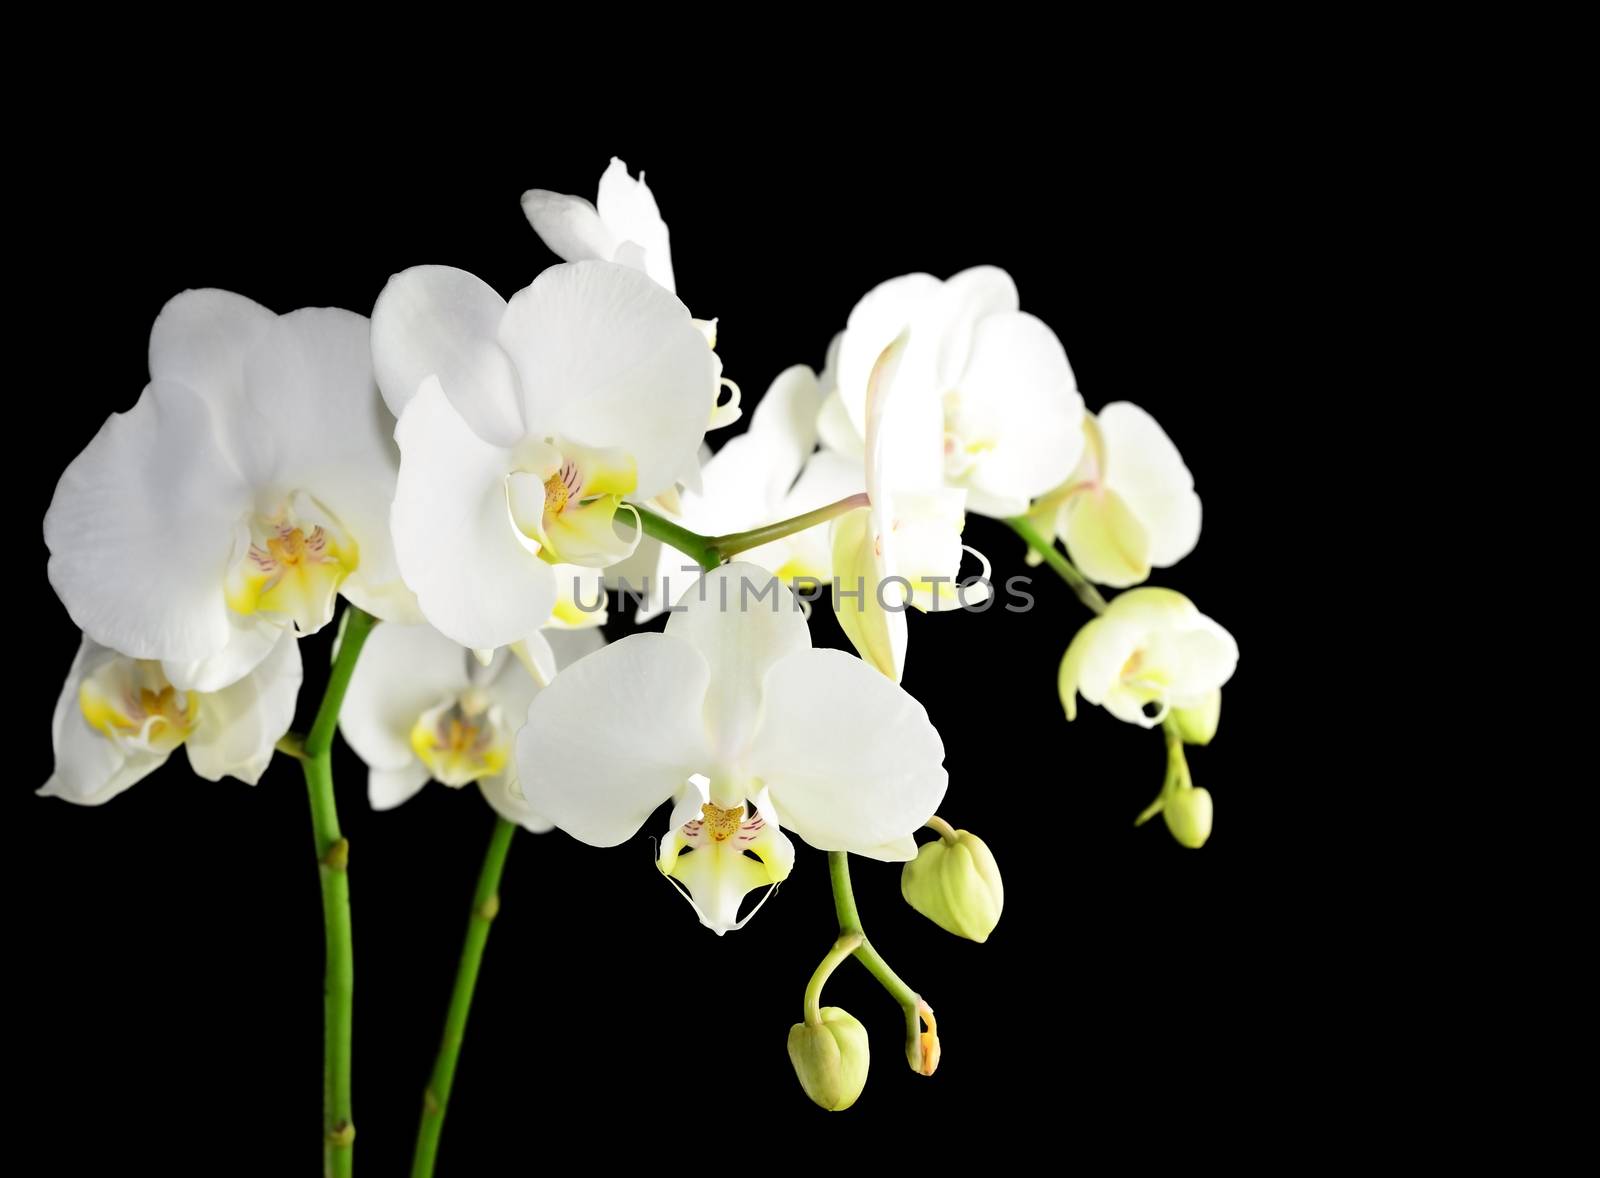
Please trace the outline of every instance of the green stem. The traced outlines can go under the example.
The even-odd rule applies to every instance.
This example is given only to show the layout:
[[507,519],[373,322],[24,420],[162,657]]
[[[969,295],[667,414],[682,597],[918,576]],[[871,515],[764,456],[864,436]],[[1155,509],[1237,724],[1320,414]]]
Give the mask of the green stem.
[[935,815],[925,823],[926,828],[935,831],[945,843],[957,843],[957,832],[950,824]]
[[708,571],[717,567],[722,562],[707,538],[681,526],[645,508],[630,504],[639,514],[640,526],[644,533],[667,544],[695,560],[701,568]]
[[925,1018],[931,1024],[927,1036],[936,1042],[932,1024],[932,1011],[916,992],[897,975],[866,937],[854,899],[847,852],[829,851],[830,871],[836,914],[841,936],[856,934],[862,939],[854,951],[855,956],[902,1008],[906,1024],[906,1055],[913,1070],[930,1075],[937,1060],[936,1053],[929,1059],[922,1023]]
[[809,512],[784,520],[745,531],[711,538],[709,542],[711,548],[723,558],[727,559],[739,553],[810,528],[853,510],[869,506],[869,496],[864,492],[850,496]]
[[1095,614],[1103,614],[1108,607],[1105,599],[1088,579],[1049,541],[1043,537],[1026,516],[1008,518],[1007,523],[1071,587],[1080,600]]
[[496,821],[479,875],[468,928],[445,1021],[443,1037],[430,1079],[424,1094],[423,1111],[412,1168],[412,1178],[428,1178],[432,1176],[456,1068],[483,955],[491,925],[499,909],[499,885],[516,826],[502,818]]
[[847,933],[840,936],[814,972],[807,986],[804,997],[804,1020],[809,1025],[816,1026],[821,1024],[820,1004],[823,987],[838,965],[861,945],[863,939],[859,933]]
[[335,801],[331,762],[332,739],[342,701],[358,656],[376,619],[354,606],[347,607],[337,658],[310,733],[298,752],[308,788],[322,897],[325,938],[324,1029],[324,1166],[326,1178],[347,1178],[352,1174],[354,1130],[351,1100],[351,1069],[353,970],[352,935],[348,872],[349,842],[342,836]]
[[866,493],[858,493],[809,512],[757,528],[716,537],[707,537],[683,527],[648,509],[631,504],[639,513],[641,529],[647,534],[667,544],[695,560],[702,569],[709,571],[737,554],[828,521],[851,510],[870,505]]

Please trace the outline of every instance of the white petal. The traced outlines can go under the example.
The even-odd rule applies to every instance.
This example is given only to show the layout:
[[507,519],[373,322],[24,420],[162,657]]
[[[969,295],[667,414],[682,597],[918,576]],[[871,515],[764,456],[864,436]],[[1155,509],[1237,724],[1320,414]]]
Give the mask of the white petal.
[[368,776],[369,804],[373,810],[380,811],[392,809],[402,804],[417,794],[430,779],[429,770],[420,759],[414,758],[409,765],[398,769],[386,769],[370,768]]
[[126,752],[89,725],[80,706],[79,692],[81,681],[117,654],[85,636],[81,643],[57,701],[52,720],[52,741],[55,761],[53,774],[37,794],[61,799],[81,805],[101,805],[160,767],[167,760],[167,753]]
[[500,329],[500,343],[513,358],[522,387],[525,423],[534,437],[559,436],[592,447],[618,447],[635,459],[638,482],[635,498],[645,499],[668,489],[690,461],[705,434],[717,390],[718,362],[681,302],[641,273],[603,261],[552,266],[511,299]]
[[[530,705],[541,686],[518,659],[504,659],[499,672],[488,686],[489,694],[512,730],[516,730],[524,723]],[[480,790],[493,809],[503,817],[535,833],[543,833],[553,828],[553,824],[533,810],[522,793],[514,757],[506,772],[479,781]],[[589,637],[590,632],[570,632],[575,636]]]
[[178,383],[201,395],[214,409],[224,412],[242,403],[244,360],[277,317],[272,311],[240,295],[217,289],[187,290],[166,303],[152,327],[149,345],[149,367],[152,381]]
[[627,164],[614,156],[600,180],[596,205],[600,219],[620,247],[631,241],[642,251],[643,268],[650,278],[669,291],[675,291],[668,230],[642,172],[636,181],[628,175]]
[[411,744],[411,733],[421,715],[465,690],[471,680],[469,668],[471,653],[428,625],[384,624],[376,627],[368,637],[353,672],[339,718],[340,733],[369,768],[399,771],[417,760]]
[[169,682],[178,689],[204,692],[213,692],[235,683],[260,665],[273,650],[283,632],[283,627],[237,614],[229,610],[231,630],[228,642],[219,652],[205,659],[191,661],[163,660],[162,670]]
[[435,381],[430,381],[406,408],[395,434],[403,454],[391,519],[398,565],[430,624],[465,647],[491,649],[517,641],[544,625],[555,602],[555,580],[549,565],[524,549],[511,522],[503,480],[513,467],[511,453],[485,443],[461,420]]
[[[852,458],[822,449],[811,455],[794,486],[772,514],[775,519],[792,518],[865,491],[864,467],[860,458]],[[771,570],[782,578],[809,577],[827,584],[833,575],[830,522],[825,522],[741,554],[741,559]]]
[[571,665],[535,696],[515,746],[518,779],[529,806],[581,841],[598,846],[616,846],[638,830],[654,808],[683,789],[689,777],[710,763],[703,720],[709,666],[688,642],[660,634],[637,634],[612,644]]
[[1116,402],[1105,406],[1095,418],[1105,447],[1106,483],[1126,502],[1148,533],[1150,565],[1169,567],[1193,550],[1198,540],[1201,522],[1201,507],[1191,475],[1173,442],[1150,415],[1132,403]]
[[1105,488],[1085,488],[1069,496],[1062,504],[1057,525],[1069,556],[1082,573],[1092,581],[1119,588],[1140,583],[1150,575],[1149,538],[1141,521],[1117,493]]
[[533,188],[522,195],[522,208],[533,229],[549,249],[564,261],[611,260],[616,252],[617,243],[593,204],[579,197]]
[[1235,671],[1239,655],[1237,643],[1229,632],[1211,619],[1197,613],[1177,632],[1158,635],[1151,640],[1150,658],[1165,670],[1170,684],[1169,703],[1174,707],[1189,707],[1199,703],[1211,692],[1226,684]]
[[136,658],[200,660],[219,652],[230,639],[232,630],[223,594],[223,578],[233,549],[236,526],[251,503],[250,490],[214,441],[209,410],[198,395],[180,385],[151,384],[130,411],[112,416],[62,475],[44,521],[45,540],[50,549],[49,579],[75,622],[93,639]]
[[226,775],[254,785],[269,765],[276,744],[292,726],[302,673],[299,645],[293,632],[282,632],[271,653],[251,674],[218,692],[201,695],[194,729],[185,744],[191,766],[199,777],[216,782]]
[[279,316],[251,353],[245,366],[245,398],[260,419],[271,423],[274,452],[270,471],[256,489],[276,499],[298,491],[308,493],[333,514],[359,546],[359,564],[341,588],[348,598],[382,618],[415,621],[415,610],[394,558],[388,519],[400,457],[393,439],[394,424],[373,380],[369,324],[364,317],[338,309],[310,308]]
[[554,824],[535,813],[520,792],[513,773],[480,779],[478,783],[484,798],[499,816],[534,833],[546,833],[554,828]]
[[816,444],[816,422],[820,397],[812,369],[798,364],[780,374],[757,405],[746,433],[729,441],[703,469],[704,491],[697,499],[712,504],[731,499],[735,510],[751,519],[713,530],[712,535],[769,522],[767,515],[783,501]]
[[491,287],[467,271],[443,266],[416,266],[391,277],[374,307],[371,328],[371,347],[375,374],[390,412],[397,417],[429,376],[437,376],[446,395],[469,426],[485,440],[502,446],[513,446],[524,433],[511,362],[498,343],[497,332],[507,304]]
[[817,424],[819,439],[827,449],[855,459],[858,463],[864,458],[864,443],[861,435],[852,421],[838,389],[835,388],[826,395],[819,413]]
[[[704,722],[722,766],[733,766],[748,745],[763,707],[763,685],[769,668],[792,653],[809,649],[812,643],[806,620],[792,592],[765,570],[741,560],[708,572],[678,600],[679,609],[667,620],[666,635],[687,642],[698,650],[710,668],[710,684],[705,696]],[[714,780],[714,789],[728,783]]]
[[751,772],[766,783],[787,827],[818,848],[880,856],[924,824],[937,808],[947,786],[943,743],[920,703],[894,683],[854,657],[836,650],[809,650],[792,655],[770,668],[765,685],[766,710],[749,757]]
[[936,297],[925,306],[915,326],[917,333],[932,336],[930,342],[937,350],[936,370],[939,384],[945,388],[953,387],[966,369],[980,325],[992,317],[1018,311],[1019,299],[1014,282],[1004,270],[991,266],[979,266],[960,272],[944,282]]
[[990,495],[1026,501],[1061,485],[1073,474],[1083,451],[1083,403],[1062,346],[1052,330],[1034,316],[1018,313],[991,315],[976,327],[970,359],[959,387],[961,411],[982,424],[985,439],[993,446],[980,455],[968,484]]
[[922,311],[929,299],[936,297],[942,284],[930,274],[916,273],[889,280],[876,287],[860,300],[852,311],[839,349],[838,388],[842,404],[858,436],[865,438],[867,388],[873,369],[882,353],[912,322]]

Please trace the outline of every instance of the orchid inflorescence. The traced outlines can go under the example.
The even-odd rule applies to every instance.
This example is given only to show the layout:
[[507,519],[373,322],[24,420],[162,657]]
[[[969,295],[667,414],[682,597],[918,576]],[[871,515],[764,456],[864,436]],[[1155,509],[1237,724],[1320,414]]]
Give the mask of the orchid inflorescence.
[[[424,1104],[415,1173],[431,1174],[467,1007],[512,832],[560,830],[598,848],[628,841],[670,802],[655,865],[717,936],[745,925],[798,865],[795,838],[828,854],[841,935],[809,981],[787,1048],[804,1093],[828,1110],[852,1106],[868,1075],[868,1030],[820,998],[830,974],[848,957],[862,962],[902,1007],[909,1066],[931,1075],[941,1052],[932,1010],[866,939],[850,886],[849,854],[903,864],[904,899],[942,929],[980,943],[995,930],[1004,904],[1000,872],[985,842],[935,815],[947,789],[943,742],[923,706],[900,685],[909,650],[905,608],[951,613],[991,595],[990,563],[961,540],[968,511],[1005,521],[1095,614],[1067,644],[1058,677],[1066,720],[1082,700],[1167,737],[1167,780],[1140,822],[1160,813],[1180,844],[1199,848],[1211,833],[1213,800],[1192,782],[1183,747],[1211,741],[1238,651],[1231,635],[1179,593],[1143,584],[1195,548],[1201,504],[1178,450],[1146,411],[1121,401],[1088,413],[1057,335],[1021,307],[1012,279],[997,267],[890,279],[860,299],[818,373],[801,364],[781,373],[749,412],[716,353],[716,320],[695,319],[676,295],[668,232],[649,187],[613,158],[594,202],[536,189],[522,198],[531,227],[561,259],[508,300],[465,270],[420,265],[392,277],[370,317],[321,307],[280,314],[224,290],[188,290],[167,303],[150,332],[150,382],[132,408],[109,419],[62,475],[44,522],[51,582],[83,636],[53,716],[55,771],[40,793],[91,806],[127,790],[182,746],[199,776],[258,782],[276,750],[301,761],[309,785],[324,891],[329,983],[325,1157],[330,1174],[351,1172],[348,847],[339,830],[329,754],[336,728],[366,764],[371,807],[400,806],[428,782],[478,786],[497,816],[445,1040]],[[308,733],[292,733],[303,640],[331,624],[344,596],[330,685]],[[667,612],[664,629],[605,642],[606,592],[631,582],[639,623]],[[858,656],[813,646],[807,618],[824,587]],[[711,454],[705,437],[747,415],[749,428]]]

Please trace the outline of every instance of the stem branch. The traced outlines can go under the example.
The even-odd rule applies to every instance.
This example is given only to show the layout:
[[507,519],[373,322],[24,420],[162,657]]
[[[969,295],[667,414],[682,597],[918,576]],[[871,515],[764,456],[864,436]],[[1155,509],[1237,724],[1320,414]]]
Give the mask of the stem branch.
[[[860,944],[854,950],[854,955],[901,1007],[906,1020],[906,1055],[912,1069],[930,1076],[938,1062],[938,1042],[931,1007],[897,975],[866,937],[854,899],[847,852],[829,851],[830,871],[836,914],[842,937],[852,933],[861,936]],[[928,1022],[928,1030],[923,1030],[923,1021]]]
[[1098,616],[1107,610],[1107,602],[1094,586],[1053,544],[1042,536],[1031,521],[1026,516],[1017,516],[1005,521],[1073,590],[1083,604]]

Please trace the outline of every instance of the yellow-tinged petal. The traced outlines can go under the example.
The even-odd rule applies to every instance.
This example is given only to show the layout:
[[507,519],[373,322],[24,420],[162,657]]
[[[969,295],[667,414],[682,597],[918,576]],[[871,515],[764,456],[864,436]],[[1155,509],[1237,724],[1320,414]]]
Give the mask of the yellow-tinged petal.
[[1146,530],[1121,497],[1112,491],[1085,489],[1066,500],[1061,509],[1058,526],[1069,556],[1086,577],[1097,583],[1120,587],[1138,584],[1150,575],[1149,542]]
[[[836,520],[833,542],[833,567],[837,583],[835,608],[838,621],[862,658],[896,683],[902,678],[906,645],[904,612],[887,610],[878,595],[881,578],[881,562],[876,551],[876,541],[871,531],[872,511],[861,507]],[[885,585],[885,600],[890,591],[903,588],[897,585]]]
[[637,546],[641,532],[636,528],[626,540],[611,525],[622,501],[618,495],[606,495],[575,506],[569,504],[559,513],[547,513],[545,520],[545,545],[539,554],[549,562],[605,567],[628,557]]

